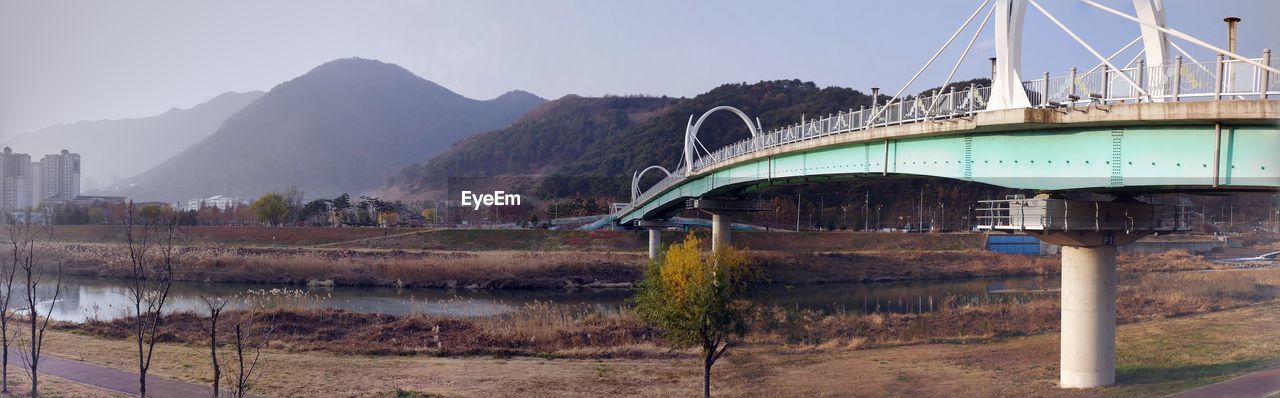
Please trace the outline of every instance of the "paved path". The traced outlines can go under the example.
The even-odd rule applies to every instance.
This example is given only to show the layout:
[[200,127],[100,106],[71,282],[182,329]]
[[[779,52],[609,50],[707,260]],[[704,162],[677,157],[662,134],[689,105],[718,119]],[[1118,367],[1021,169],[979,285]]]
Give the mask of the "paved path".
[[1198,388],[1170,396],[1170,398],[1262,398],[1280,393],[1280,367],[1248,374],[1226,381]]
[[[135,395],[139,394],[139,385],[137,373],[114,369],[82,362],[55,357],[42,355],[39,369],[40,373],[51,375],[80,383]],[[211,387],[192,384],[153,376],[148,376],[148,391],[149,397],[161,398],[174,397],[184,398],[191,397],[205,397],[213,395]]]

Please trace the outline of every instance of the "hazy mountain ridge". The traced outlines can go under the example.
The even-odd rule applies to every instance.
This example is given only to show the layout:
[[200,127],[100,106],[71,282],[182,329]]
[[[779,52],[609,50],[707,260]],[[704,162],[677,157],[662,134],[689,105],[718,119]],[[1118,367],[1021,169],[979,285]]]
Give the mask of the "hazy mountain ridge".
[[359,193],[382,185],[386,176],[400,168],[439,153],[457,141],[477,132],[503,128],[545,99],[517,90],[487,101],[469,99],[395,65],[372,60],[350,58],[328,62],[296,78],[277,85],[252,104],[228,118],[216,132],[154,168],[128,181],[131,186],[122,192],[138,198],[176,200],[219,194],[249,197],[290,185],[297,185],[310,196],[323,196],[346,192]]
[[261,91],[242,93],[230,92],[219,95],[203,103],[187,109],[173,108],[160,115],[138,118],[86,121],[56,125],[17,135],[5,141],[4,145],[13,148],[15,152],[30,154],[35,161],[47,154],[65,149],[82,154],[84,165],[82,177],[98,184],[84,184],[88,187],[109,182],[113,176],[121,179],[135,175],[159,164],[173,155],[215,132],[223,121],[263,95]]

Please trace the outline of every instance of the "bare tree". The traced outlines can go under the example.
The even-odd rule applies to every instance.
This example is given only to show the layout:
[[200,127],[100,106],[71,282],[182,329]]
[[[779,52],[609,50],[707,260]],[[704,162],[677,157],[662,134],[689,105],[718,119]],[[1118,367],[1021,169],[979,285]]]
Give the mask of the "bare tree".
[[270,290],[252,290],[239,299],[245,306],[245,310],[232,312],[231,339],[227,343],[228,352],[223,358],[222,368],[227,370],[227,386],[232,397],[243,398],[262,376],[264,368],[261,358],[261,351],[270,340],[275,330],[279,308],[297,304],[312,299],[302,290],[278,289]]
[[29,222],[31,214],[28,210],[26,220],[19,220],[11,213],[5,213],[4,222],[4,228],[11,253],[10,257],[0,263],[0,344],[2,351],[0,362],[0,393],[9,393],[8,371],[10,347],[16,338],[17,330],[10,330],[10,321],[12,317],[10,311],[13,301],[15,281],[20,262],[30,254],[34,246],[35,236]]
[[[29,347],[27,352],[21,354],[21,358],[25,363],[25,368],[31,381],[31,397],[38,397],[39,375],[38,371],[43,345],[44,334],[50,321],[50,316],[61,292],[63,270],[60,261],[57,266],[57,279],[54,285],[52,295],[46,298],[41,296],[40,290],[45,274],[45,268],[39,263],[37,253],[37,239],[51,237],[52,229],[48,226],[39,226],[30,222],[31,218],[29,213],[27,219],[20,223],[12,223],[10,231],[21,244],[17,245],[15,257],[15,268],[21,272],[26,304],[26,319],[29,329]],[[49,308],[44,315],[40,317],[39,304],[46,299],[50,302]],[[6,335],[5,340],[12,339]]]
[[137,360],[139,375],[139,391],[141,396],[146,397],[146,381],[157,342],[156,338],[163,321],[163,311],[168,299],[176,270],[180,261],[178,243],[184,232],[179,226],[177,214],[168,208],[158,214],[140,215],[131,201],[121,219],[128,251],[128,263],[117,265],[117,275],[123,282],[126,288],[124,293],[132,310],[132,331],[137,350]]
[[218,322],[221,315],[228,302],[227,300],[220,297],[202,297],[210,316],[210,320],[209,327],[207,331],[209,337],[211,358],[213,373],[212,385],[213,389],[213,397],[216,398],[220,397],[221,377],[221,370],[218,355]]

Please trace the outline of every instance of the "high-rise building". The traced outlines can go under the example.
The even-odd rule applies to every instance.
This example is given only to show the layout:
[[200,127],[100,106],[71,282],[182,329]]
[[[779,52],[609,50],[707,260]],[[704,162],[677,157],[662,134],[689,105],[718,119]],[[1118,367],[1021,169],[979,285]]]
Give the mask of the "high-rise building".
[[13,153],[11,148],[5,147],[0,155],[0,209],[7,210],[24,209],[32,207],[34,198],[33,186],[32,163],[28,154]]
[[75,199],[80,193],[80,180],[81,170],[80,155],[63,149],[60,154],[48,154],[40,161],[40,170],[36,173],[41,177],[36,185],[41,191],[41,200],[48,199],[68,200]]

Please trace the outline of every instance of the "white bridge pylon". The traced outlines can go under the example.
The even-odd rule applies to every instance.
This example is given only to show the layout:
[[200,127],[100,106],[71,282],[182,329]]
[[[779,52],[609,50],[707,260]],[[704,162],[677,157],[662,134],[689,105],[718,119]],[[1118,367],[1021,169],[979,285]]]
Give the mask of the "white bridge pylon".
[[[701,142],[697,138],[697,134],[703,122],[712,114],[718,111],[728,111],[737,115],[747,126],[752,137],[758,136],[761,129],[759,120],[757,119],[753,122],[751,118],[744,112],[732,106],[717,106],[707,111],[693,123],[687,126],[685,134],[683,160],[685,164],[685,175],[691,175],[693,171],[694,158],[696,146],[702,146]],[[704,151],[710,152],[703,146]],[[689,120],[692,122],[692,115]]]

